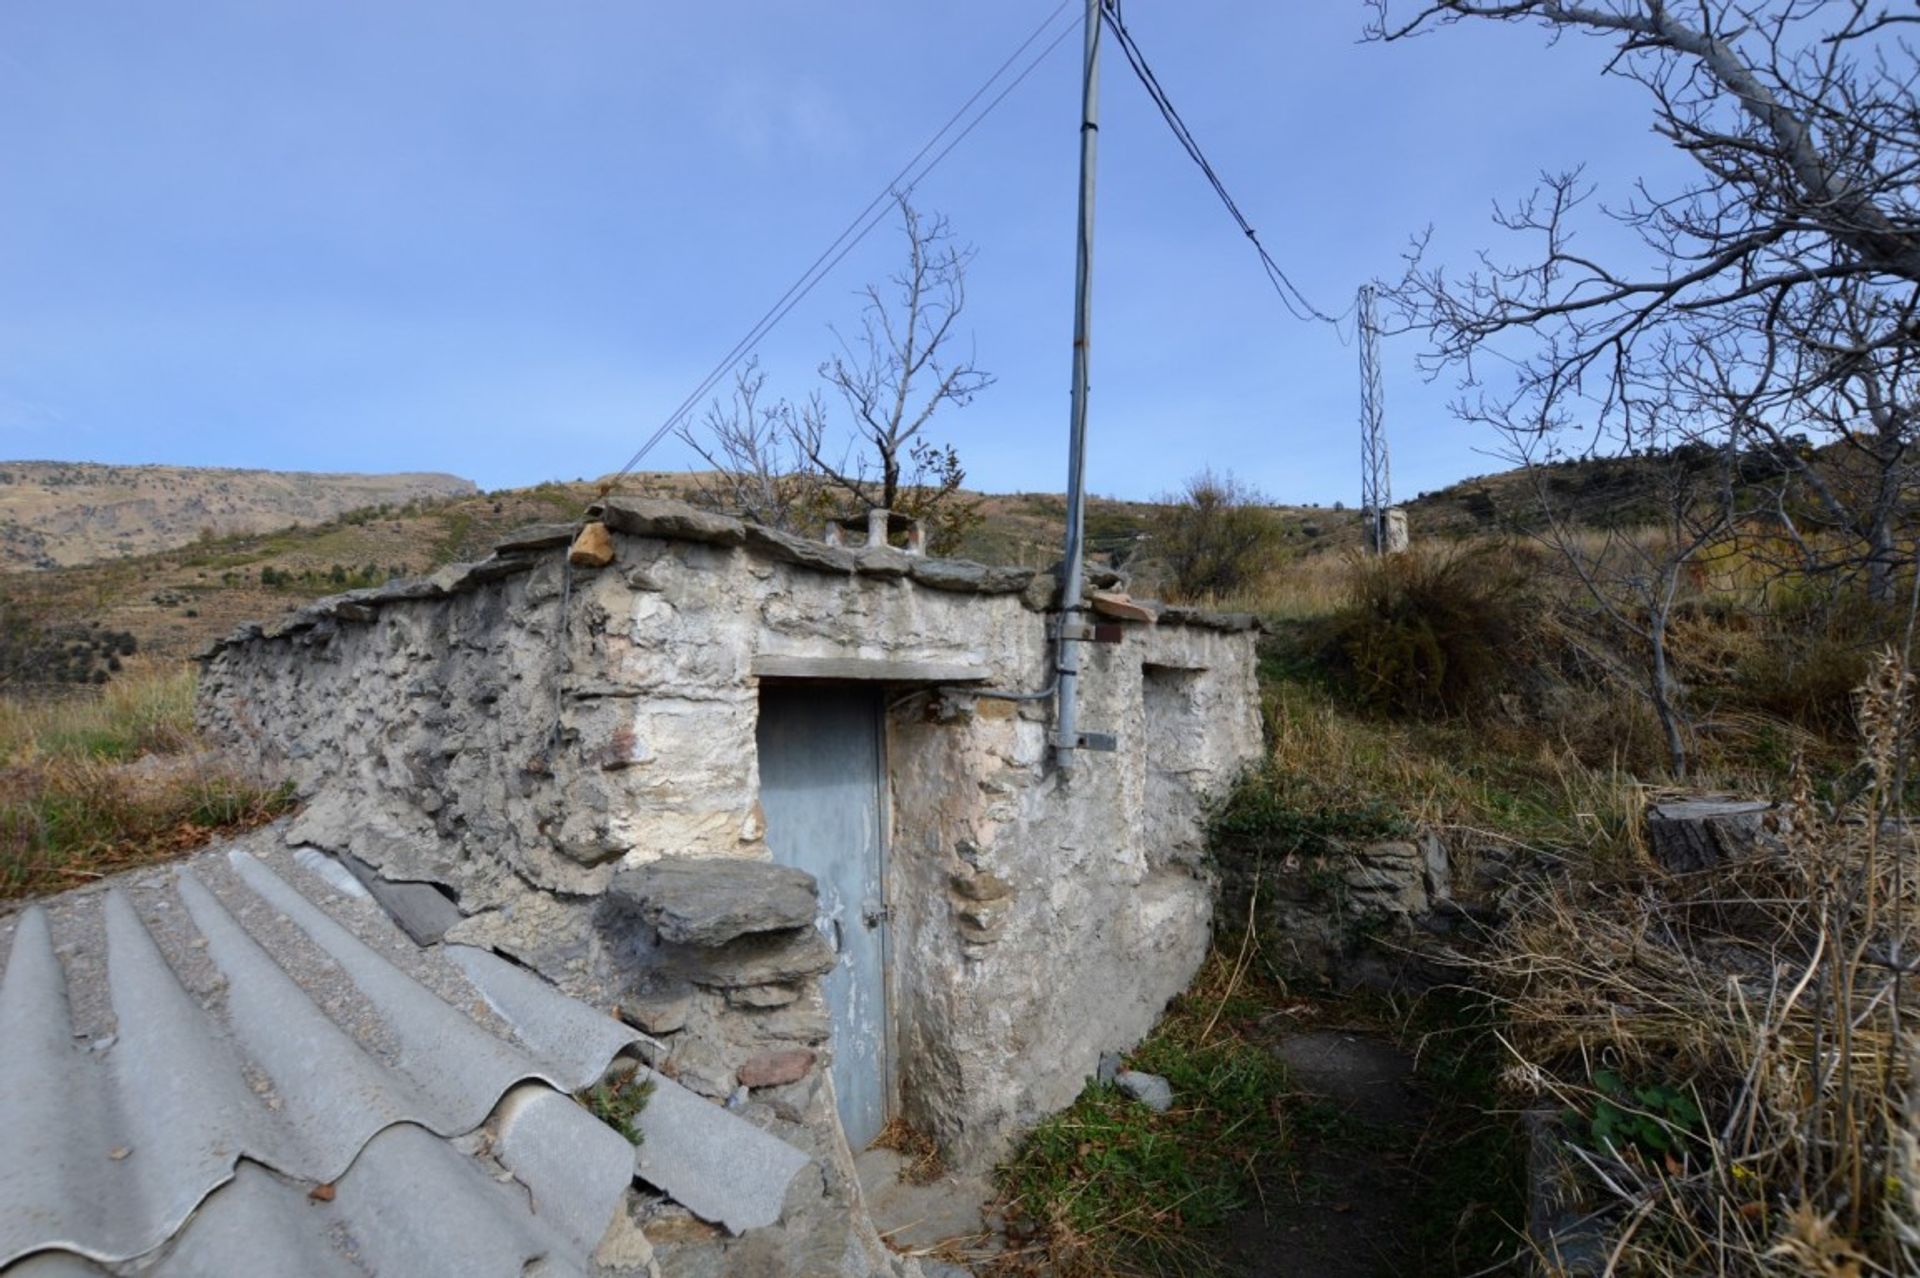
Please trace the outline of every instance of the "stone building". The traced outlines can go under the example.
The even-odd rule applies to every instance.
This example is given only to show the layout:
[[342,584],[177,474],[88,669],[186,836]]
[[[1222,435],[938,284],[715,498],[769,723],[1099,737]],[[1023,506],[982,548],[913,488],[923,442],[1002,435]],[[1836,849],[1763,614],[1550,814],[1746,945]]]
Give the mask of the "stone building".
[[611,498],[595,513],[611,535],[604,567],[572,566],[573,526],[538,527],[505,541],[487,561],[316,603],[271,626],[243,628],[206,654],[199,715],[208,736],[297,787],[308,802],[285,839],[338,856],[365,878],[419,942],[470,945],[505,957],[657,1039],[659,1071],[708,1099],[827,1131],[841,1161],[896,1117],[935,1137],[952,1164],[983,1166],[1025,1125],[1071,1102],[1103,1053],[1137,1043],[1203,958],[1211,916],[1202,809],[1260,749],[1251,620],[1114,600],[1083,660],[1081,721],[1118,744],[1059,768],[1049,750],[1056,574],[927,558],[879,544],[837,547],[663,501]]

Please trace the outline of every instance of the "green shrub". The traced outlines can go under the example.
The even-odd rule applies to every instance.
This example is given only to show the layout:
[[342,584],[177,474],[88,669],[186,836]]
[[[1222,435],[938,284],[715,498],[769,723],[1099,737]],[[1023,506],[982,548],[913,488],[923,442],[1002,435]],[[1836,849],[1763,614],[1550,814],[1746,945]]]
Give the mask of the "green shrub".
[[1346,604],[1321,624],[1317,649],[1320,664],[1339,692],[1363,707],[1392,714],[1422,716],[1468,713],[1480,708],[1512,684],[1530,639],[1533,605],[1523,577],[1504,554],[1488,549],[1446,549],[1355,560]]
[[1269,565],[1281,542],[1281,529],[1269,508],[1271,499],[1227,472],[1218,476],[1209,468],[1189,479],[1182,491],[1157,498],[1165,507],[1155,528],[1159,555],[1166,563],[1174,596],[1190,599],[1230,594],[1248,587]]

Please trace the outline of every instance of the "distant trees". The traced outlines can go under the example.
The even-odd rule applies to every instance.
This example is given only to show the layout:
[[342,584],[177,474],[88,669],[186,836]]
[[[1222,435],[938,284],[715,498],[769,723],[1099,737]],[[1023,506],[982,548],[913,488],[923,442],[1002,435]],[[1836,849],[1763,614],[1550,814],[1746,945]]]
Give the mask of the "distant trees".
[[1155,531],[1158,553],[1167,565],[1174,593],[1186,599],[1229,594],[1252,584],[1279,546],[1280,529],[1270,510],[1271,500],[1258,489],[1235,478],[1231,471],[1217,473],[1208,467],[1188,479],[1181,490],[1162,494],[1156,499],[1164,508]]
[[979,517],[962,490],[966,474],[954,445],[932,439],[927,431],[936,413],[965,407],[994,380],[960,349],[959,319],[965,307],[965,275],[975,251],[955,244],[946,218],[922,215],[903,194],[896,197],[908,259],[887,287],[868,285],[858,335],[834,333],[840,349],[818,367],[827,390],[798,401],[765,398],[765,376],[754,363],[738,373],[728,402],[714,402],[698,428],[682,428],[679,434],[714,471],[701,495],[711,503],[782,528],[814,522],[826,514],[857,514],[875,508],[894,510],[927,521],[934,550],[949,549]]
[[[1578,169],[1547,176],[1531,197],[1497,212],[1498,226],[1532,245],[1511,259],[1485,254],[1479,269],[1458,277],[1416,259],[1392,294],[1406,323],[1432,338],[1428,367],[1460,369],[1471,392],[1459,410],[1521,441],[1559,438],[1592,426],[1586,450],[1634,450],[1651,431],[1676,432],[1713,450],[1766,451],[1780,462],[1767,515],[1792,549],[1797,569],[1860,579],[1873,600],[1892,597],[1896,570],[1907,563],[1920,381],[1920,92],[1920,56],[1906,34],[1917,16],[1860,0],[1693,0],[1371,0],[1370,37],[1389,42],[1477,22],[1536,22],[1551,35],[1588,35],[1613,46],[1595,69],[1632,81],[1644,92],[1657,131],[1685,157],[1693,174],[1666,188],[1646,184],[1603,207]],[[1639,241],[1626,251],[1592,250],[1574,236],[1593,219],[1611,220]],[[1498,363],[1514,371],[1495,384],[1475,380]],[[1833,448],[1794,448],[1795,434]]]

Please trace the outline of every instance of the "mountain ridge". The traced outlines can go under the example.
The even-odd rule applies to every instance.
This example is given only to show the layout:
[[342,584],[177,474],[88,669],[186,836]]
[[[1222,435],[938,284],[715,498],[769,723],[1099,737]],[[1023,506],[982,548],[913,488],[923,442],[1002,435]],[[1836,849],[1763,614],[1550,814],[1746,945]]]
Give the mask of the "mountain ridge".
[[478,495],[471,480],[437,471],[379,474],[33,460],[0,460],[0,572],[74,567],[175,549],[199,540],[258,533],[331,520],[349,511]]

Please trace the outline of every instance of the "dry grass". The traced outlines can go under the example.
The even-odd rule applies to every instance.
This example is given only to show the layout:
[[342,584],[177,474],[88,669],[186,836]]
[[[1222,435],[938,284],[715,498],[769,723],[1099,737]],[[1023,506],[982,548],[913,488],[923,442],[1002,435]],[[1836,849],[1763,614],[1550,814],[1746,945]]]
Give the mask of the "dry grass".
[[1271,767],[1279,774],[1313,779],[1313,795],[1296,799],[1301,804],[1388,803],[1408,823],[1449,833],[1457,843],[1487,842],[1527,845],[1601,869],[1630,869],[1646,863],[1641,825],[1648,789],[1623,767],[1589,767],[1567,746],[1496,724],[1398,722],[1356,716],[1342,708],[1332,696],[1310,685],[1282,682],[1269,687],[1266,700]]
[[1911,727],[1911,679],[1890,655],[1879,662],[1859,704],[1868,792],[1851,811],[1828,813],[1799,785],[1773,850],[1699,875],[1546,885],[1518,905],[1502,946],[1477,966],[1503,1005],[1515,1086],[1549,1095],[1575,1112],[1566,1141],[1585,1168],[1606,1223],[1609,1273],[1766,1275],[1792,1273],[1842,1277],[1920,1272],[1920,1111],[1914,1091],[1916,1005],[1911,973],[1920,872],[1913,835],[1887,821],[1896,814],[1903,748]]
[[931,1184],[946,1174],[946,1167],[937,1143],[931,1136],[907,1123],[904,1119],[896,1117],[887,1123],[872,1143],[872,1147],[891,1150],[903,1156],[904,1164],[899,1175],[902,1181],[916,1185]]
[[146,753],[177,753],[192,744],[195,673],[190,666],[137,663],[96,693],[81,692],[57,698],[24,700],[0,698],[0,763],[20,767],[37,761],[87,759],[125,761]]
[[131,670],[97,694],[33,701],[0,700],[0,899],[59,891],[131,866],[185,854],[217,834],[261,824],[289,807],[290,794],[243,779],[199,747],[192,726],[194,675],[192,668],[145,666]]

